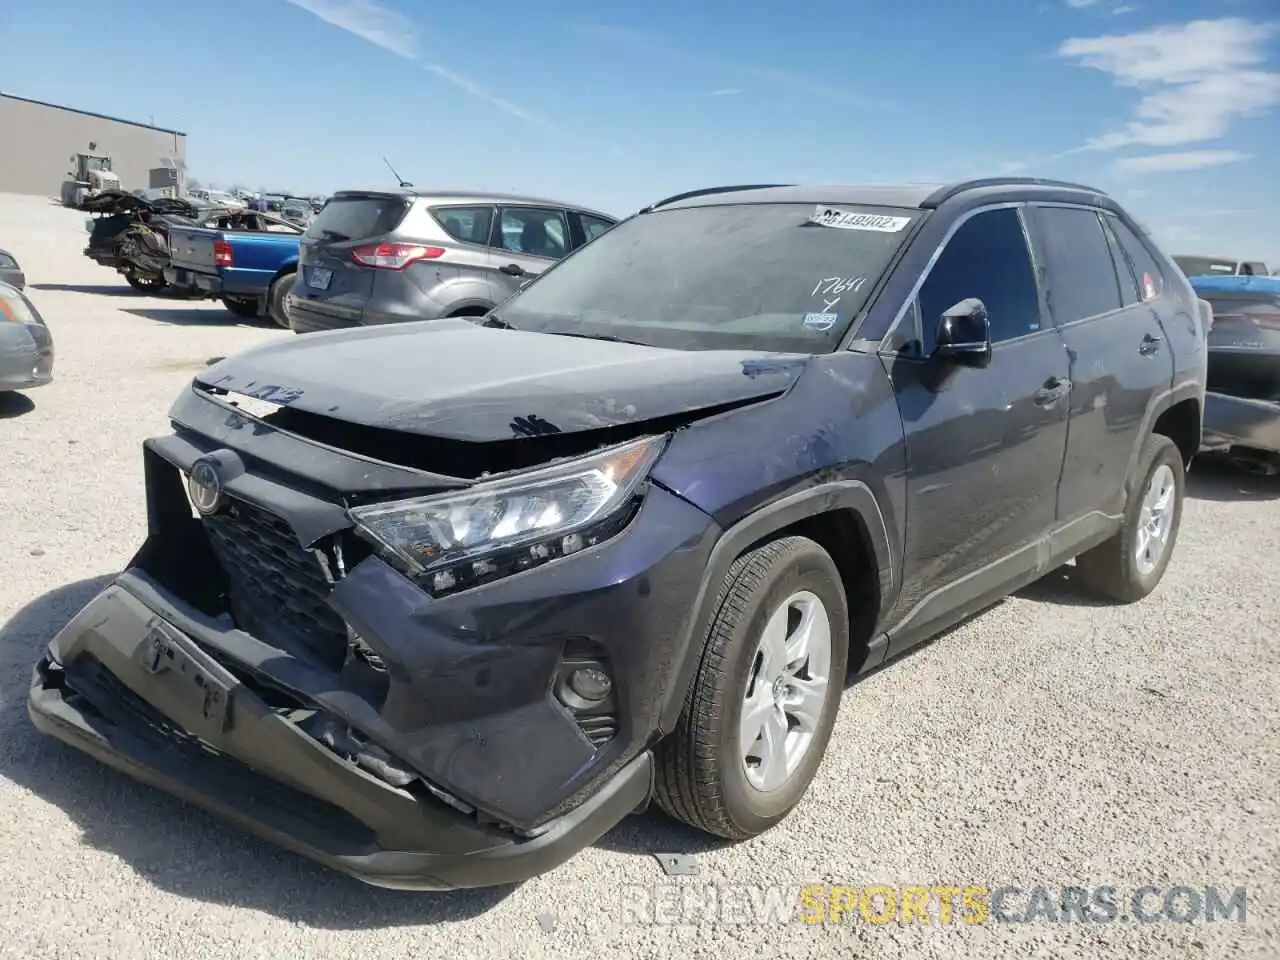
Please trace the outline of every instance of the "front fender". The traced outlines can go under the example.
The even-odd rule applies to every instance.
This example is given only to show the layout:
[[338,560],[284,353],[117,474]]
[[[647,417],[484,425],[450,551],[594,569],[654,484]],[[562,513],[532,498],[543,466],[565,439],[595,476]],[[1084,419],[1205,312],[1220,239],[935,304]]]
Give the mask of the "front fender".
[[842,510],[853,512],[859,519],[876,558],[882,610],[886,608],[884,599],[895,594],[895,563],[886,518],[870,486],[860,480],[837,480],[808,487],[774,501],[751,513],[723,532],[714,547],[702,574],[693,607],[676,650],[678,666],[674,681],[667,692],[661,715],[660,732],[665,735],[675,728],[682,711],[686,694],[693,680],[702,656],[702,642],[716,613],[719,588],[736,559],[753,545],[800,521],[825,513]]
[[735,559],[752,545],[800,521],[832,510],[852,512],[875,559],[880,605],[877,620],[894,604],[900,584],[905,522],[905,453],[903,425],[886,371],[878,356],[844,352],[800,361],[806,367],[783,395],[717,415],[677,431],[654,471],[653,479],[712,516],[723,530],[699,586],[696,605],[678,648],[682,658],[678,680],[669,692],[663,715],[664,732],[674,725],[701,655],[701,644],[713,616],[718,587]]

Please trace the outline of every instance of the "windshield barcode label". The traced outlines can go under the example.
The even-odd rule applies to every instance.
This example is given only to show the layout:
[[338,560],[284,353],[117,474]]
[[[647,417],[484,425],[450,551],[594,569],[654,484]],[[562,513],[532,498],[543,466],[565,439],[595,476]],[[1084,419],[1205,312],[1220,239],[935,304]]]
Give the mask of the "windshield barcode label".
[[840,229],[860,230],[880,232],[900,232],[910,221],[909,217],[890,216],[860,213],[834,207],[818,206],[810,218],[810,223]]

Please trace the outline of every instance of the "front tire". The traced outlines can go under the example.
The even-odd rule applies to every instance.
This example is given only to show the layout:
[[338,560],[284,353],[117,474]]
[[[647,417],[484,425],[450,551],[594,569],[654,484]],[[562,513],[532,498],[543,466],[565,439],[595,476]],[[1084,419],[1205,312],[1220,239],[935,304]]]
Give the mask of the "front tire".
[[294,285],[297,276],[296,272],[286,274],[276,279],[272,284],[268,293],[268,312],[272,319],[281,327],[285,329],[292,329],[292,324],[285,309],[285,299]]
[[1079,556],[1076,561],[1076,577],[1095,595],[1121,603],[1134,603],[1148,596],[1161,581],[1172,556],[1179,530],[1185,493],[1185,467],[1180,451],[1170,438],[1153,433],[1146,441],[1139,462],[1139,480],[1129,498],[1121,529],[1113,538]]
[[849,619],[846,595],[835,563],[822,547],[805,537],[786,537],[763,545],[738,559],[726,575],[717,598],[717,610],[704,644],[702,657],[675,731],[658,745],[655,800],[667,814],[711,834],[736,841],[758,836],[785,818],[800,801],[818,770],[833,729],[844,684],[849,644]]

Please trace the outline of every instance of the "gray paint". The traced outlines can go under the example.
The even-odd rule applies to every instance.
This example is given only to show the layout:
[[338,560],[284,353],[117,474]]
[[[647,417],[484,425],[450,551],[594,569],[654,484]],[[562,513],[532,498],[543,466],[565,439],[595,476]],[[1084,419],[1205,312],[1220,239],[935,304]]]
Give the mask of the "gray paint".
[[[124,190],[148,189],[148,170],[162,165],[163,160],[174,160],[186,164],[186,134],[179,132],[0,93],[0,192],[59,197],[61,187],[72,167],[70,158],[73,153],[84,152],[110,156]],[[89,150],[90,141],[97,143],[97,149]]]

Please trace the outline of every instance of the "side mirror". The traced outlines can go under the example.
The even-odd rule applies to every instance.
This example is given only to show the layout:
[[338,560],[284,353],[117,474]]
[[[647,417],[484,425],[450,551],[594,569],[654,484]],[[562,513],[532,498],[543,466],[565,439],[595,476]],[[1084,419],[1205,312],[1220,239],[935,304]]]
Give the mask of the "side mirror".
[[943,313],[938,324],[932,357],[947,363],[978,368],[988,367],[992,357],[992,345],[988,315],[984,304],[978,298],[968,298],[954,305]]

